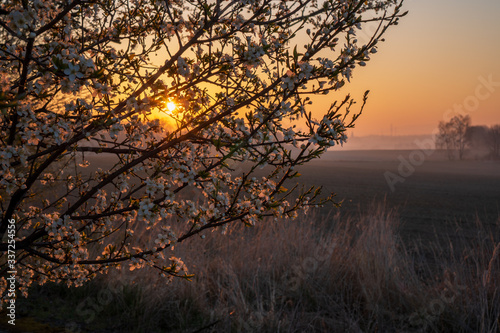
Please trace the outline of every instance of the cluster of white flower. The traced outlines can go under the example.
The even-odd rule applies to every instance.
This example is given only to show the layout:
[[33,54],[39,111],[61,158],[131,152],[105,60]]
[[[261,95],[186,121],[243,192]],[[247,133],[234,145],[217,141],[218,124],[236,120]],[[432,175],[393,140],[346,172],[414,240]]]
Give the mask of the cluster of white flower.
[[185,77],[189,77],[190,73],[190,68],[183,57],[179,57],[177,60],[177,73]]
[[145,200],[141,200],[139,204],[139,208],[137,212],[137,219],[140,221],[144,220],[148,222],[151,222],[154,218],[155,214],[151,211],[155,206],[155,204],[148,199],[143,199]]
[[281,88],[284,90],[292,90],[295,86],[298,81],[297,76],[290,70],[288,70],[286,74],[286,75],[281,78],[282,83],[281,84]]
[[34,22],[33,21],[32,13],[33,12],[21,9],[19,10],[14,10],[9,13],[8,18],[8,23],[10,27],[12,30],[17,32],[18,36],[20,36],[23,34],[23,30],[25,30],[29,28],[30,22]]
[[159,178],[153,179],[149,178],[145,180],[146,190],[145,190],[147,195],[152,196],[156,195],[158,193],[162,193],[162,195],[165,191],[165,187],[166,181],[167,180],[162,177],[157,177]]
[[21,162],[21,166],[26,167],[27,163],[28,153],[24,147],[3,146],[0,150],[0,188],[4,189],[9,195],[19,188],[23,189],[26,188],[25,182],[28,175],[23,172],[19,172],[13,167],[13,163],[16,159]]
[[248,44],[244,50],[242,54],[242,56],[244,63],[251,67],[257,66],[260,64],[265,53],[263,46],[253,41],[249,41]]
[[158,234],[158,235],[154,242],[158,248],[163,248],[168,246],[176,242],[177,238],[175,233],[172,230],[170,226],[163,225],[161,228],[162,232]]
[[41,214],[40,218],[41,222],[45,226],[45,230],[50,237],[58,241],[61,241],[69,235],[73,235],[76,231],[70,217],[66,215],[61,218],[58,213],[54,212],[55,213]]
[[305,79],[308,80],[312,76],[314,68],[314,66],[313,66],[307,62],[300,61],[298,64],[300,70],[298,76],[298,80],[301,81]]
[[338,143],[342,145],[347,141],[347,137],[345,133],[346,129],[345,126],[339,118],[331,119],[325,115],[321,121],[322,122],[316,122],[317,127],[317,131],[310,137],[309,142],[322,146],[334,146]]
[[[80,80],[95,72],[96,68],[92,58],[86,55],[79,53],[76,47],[66,47],[66,48],[62,50],[51,60],[53,68],[61,72],[65,75],[64,79],[60,82],[61,86],[65,92],[73,92],[81,87],[82,85],[87,84],[88,81]],[[70,31],[66,34],[70,34]]]

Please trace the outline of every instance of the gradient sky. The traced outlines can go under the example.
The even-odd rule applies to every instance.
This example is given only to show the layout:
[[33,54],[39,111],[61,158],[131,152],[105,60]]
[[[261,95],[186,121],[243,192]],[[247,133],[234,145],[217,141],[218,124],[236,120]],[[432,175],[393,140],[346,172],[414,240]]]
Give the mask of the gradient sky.
[[[393,135],[410,135],[431,133],[442,119],[449,119],[450,109],[468,102],[473,125],[488,125],[500,123],[500,0],[406,0],[405,7],[410,13],[386,34],[386,42],[379,45],[379,51],[364,68],[357,68],[350,85],[346,85],[343,91],[360,100],[365,90],[370,90],[370,96],[364,112],[353,131],[356,136],[373,135],[391,135],[391,126]],[[481,87],[479,91],[482,99],[475,108],[474,101],[477,87],[481,85],[480,76],[487,80],[489,75],[498,85],[492,93]],[[322,100],[334,97],[328,94]]]

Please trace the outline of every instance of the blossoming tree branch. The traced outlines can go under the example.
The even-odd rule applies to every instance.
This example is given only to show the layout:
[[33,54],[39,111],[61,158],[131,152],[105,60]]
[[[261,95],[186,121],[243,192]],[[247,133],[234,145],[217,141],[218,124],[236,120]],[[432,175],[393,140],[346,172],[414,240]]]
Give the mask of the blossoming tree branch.
[[[300,210],[333,200],[313,188],[285,188],[286,181],[299,175],[294,168],[320,156],[327,148],[346,141],[345,130],[353,126],[364,105],[366,95],[358,107],[349,96],[334,102],[317,118],[310,113],[311,96],[339,90],[350,79],[355,68],[364,65],[376,51],[383,35],[403,15],[400,1],[382,0],[297,0],[293,1],[257,0],[224,1],[220,0],[13,0],[0,2],[0,206],[1,216],[0,235],[5,236],[9,222],[15,220],[17,271],[20,289],[25,293],[29,285],[55,281],[77,286],[114,266],[129,269],[154,267],[167,276],[189,276],[182,260],[169,254],[169,248],[209,229],[226,228],[233,223],[253,225],[266,216],[294,218]],[[2,274],[9,270],[5,257],[8,247],[4,237],[0,245]],[[362,44],[356,37],[368,23],[376,26]],[[139,229],[149,231],[147,239],[133,232]],[[6,280],[2,276],[1,285],[5,292]]]

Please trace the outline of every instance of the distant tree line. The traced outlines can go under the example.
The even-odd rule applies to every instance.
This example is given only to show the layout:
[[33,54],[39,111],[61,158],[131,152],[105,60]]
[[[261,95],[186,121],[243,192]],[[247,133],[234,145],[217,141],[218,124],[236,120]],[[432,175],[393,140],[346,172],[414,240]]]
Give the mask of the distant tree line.
[[499,124],[488,127],[483,125],[477,126],[470,126],[466,134],[467,134],[467,140],[471,148],[488,148],[492,157],[500,158],[500,124]]
[[493,159],[500,159],[500,124],[489,126],[482,125],[476,126],[471,126],[471,119],[469,115],[457,115],[447,122],[441,121],[438,126],[439,132],[436,138],[436,148],[447,150],[449,160],[459,158],[461,161],[467,148],[478,150],[488,150],[488,156]]

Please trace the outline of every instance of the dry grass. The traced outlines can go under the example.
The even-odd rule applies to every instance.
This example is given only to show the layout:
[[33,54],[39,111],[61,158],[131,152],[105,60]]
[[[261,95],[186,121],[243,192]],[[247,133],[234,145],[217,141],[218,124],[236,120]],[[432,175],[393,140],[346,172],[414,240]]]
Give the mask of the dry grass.
[[[175,278],[169,285],[154,271],[112,272],[102,280],[66,294],[51,297],[66,297],[65,306],[74,310],[72,318],[83,331],[122,332],[380,332],[498,332],[500,325],[500,223],[489,231],[477,220],[476,234],[466,234],[460,231],[441,243],[416,243],[404,245],[398,235],[398,217],[392,212],[385,210],[383,205],[373,205],[370,213],[342,221],[338,216],[323,218],[309,216],[293,221],[264,221],[255,228],[236,226],[223,235],[219,232],[207,233],[205,239],[193,239],[175,247],[174,254],[183,258],[195,277],[191,282]],[[88,304],[81,305],[85,294]]]
[[224,235],[217,232],[207,234],[204,240],[194,239],[176,247],[173,252],[184,259],[196,277],[190,282],[177,279],[168,285],[154,271],[142,272],[117,272],[109,275],[106,281],[110,286],[125,285],[128,291],[115,293],[110,309],[100,316],[114,316],[115,329],[142,332],[221,332],[331,332],[335,331],[368,332],[380,331],[387,332],[441,331],[458,332],[497,332],[499,328],[500,298],[500,249],[498,233],[499,228],[488,230],[477,221],[477,235],[458,233],[446,243],[404,246],[397,234],[398,218],[391,212],[384,211],[383,205],[374,206],[368,215],[341,221],[338,216],[319,219],[310,216],[294,221],[265,222],[254,228],[237,226]]

